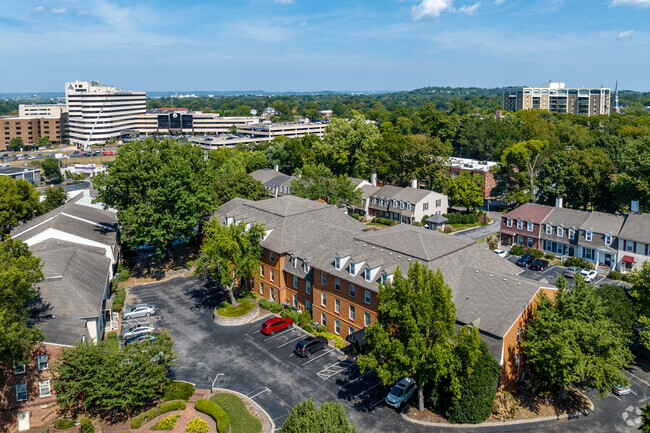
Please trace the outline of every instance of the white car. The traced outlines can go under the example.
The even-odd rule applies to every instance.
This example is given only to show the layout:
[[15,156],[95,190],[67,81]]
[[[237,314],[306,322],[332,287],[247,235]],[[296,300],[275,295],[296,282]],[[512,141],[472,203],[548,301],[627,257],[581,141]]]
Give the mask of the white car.
[[388,405],[398,409],[414,395],[417,388],[416,384],[414,380],[410,378],[404,378],[397,383],[391,390],[385,399],[385,400]]
[[507,252],[503,250],[499,249],[496,249],[492,251],[499,256],[505,258],[507,256]]
[[140,335],[153,332],[158,330],[154,324],[148,323],[150,324],[134,325],[124,330],[123,339],[128,339]]
[[580,275],[583,277],[585,282],[590,283],[594,281],[597,276],[597,271],[585,269],[580,271]]
[[124,320],[128,320],[132,318],[143,317],[148,317],[157,313],[154,305],[146,304],[139,304],[126,309],[125,309],[122,316]]

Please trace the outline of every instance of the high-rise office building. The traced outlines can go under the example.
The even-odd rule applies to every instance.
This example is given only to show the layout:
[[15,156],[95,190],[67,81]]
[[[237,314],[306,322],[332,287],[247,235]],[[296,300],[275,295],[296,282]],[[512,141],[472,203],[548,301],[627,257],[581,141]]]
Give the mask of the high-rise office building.
[[74,81],[66,83],[66,104],[68,108],[70,144],[80,146],[104,143],[106,139],[118,138],[124,135],[126,131],[135,129],[137,116],[146,113],[146,92],[125,91],[111,86],[104,86],[95,81],[89,82]]
[[503,107],[504,111],[511,111],[515,112],[520,110],[535,109],[546,110],[556,113],[570,113],[591,116],[605,114],[610,114],[610,105],[611,89],[605,88],[588,89],[584,88],[565,88],[565,83],[559,82],[548,82],[537,88],[525,87],[504,93]]

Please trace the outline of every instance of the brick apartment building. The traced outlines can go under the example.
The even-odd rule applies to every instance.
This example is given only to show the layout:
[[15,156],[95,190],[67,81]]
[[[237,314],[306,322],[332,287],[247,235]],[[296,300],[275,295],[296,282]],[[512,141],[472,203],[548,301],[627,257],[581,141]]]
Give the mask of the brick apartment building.
[[241,222],[264,224],[265,234],[261,243],[263,248],[259,275],[254,280],[254,290],[261,297],[309,311],[316,322],[324,325],[328,331],[345,338],[375,322],[378,308],[378,290],[380,282],[391,281],[398,266],[404,274],[416,261],[432,269],[440,269],[451,289],[456,307],[457,324],[477,326],[483,339],[501,366],[501,388],[513,388],[525,371],[519,341],[540,292],[553,296],[555,288],[543,287],[537,282],[516,276],[520,269],[476,243],[407,224],[400,224],[386,229],[376,230],[365,226],[333,206],[291,196],[285,196],[256,202],[236,198],[221,206],[214,216],[224,225]]
[[62,143],[62,117],[0,117],[0,126],[2,126],[2,132],[0,135],[0,150],[6,150],[9,143],[12,138],[20,137],[25,145],[36,145],[41,137],[47,136],[52,144],[58,145]]

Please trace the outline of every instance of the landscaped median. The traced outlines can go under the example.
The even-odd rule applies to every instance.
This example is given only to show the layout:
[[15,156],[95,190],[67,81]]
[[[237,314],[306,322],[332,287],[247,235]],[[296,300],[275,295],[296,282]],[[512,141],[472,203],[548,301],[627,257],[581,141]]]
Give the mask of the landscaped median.
[[256,303],[251,299],[244,297],[237,300],[237,304],[233,305],[229,302],[224,302],[215,308],[213,316],[215,323],[224,326],[237,326],[245,324],[257,317],[259,309]]
[[227,433],[230,427],[230,422],[228,416],[224,410],[216,403],[212,401],[203,399],[198,399],[195,404],[195,409],[200,412],[205,414],[213,418],[217,425],[218,433]]

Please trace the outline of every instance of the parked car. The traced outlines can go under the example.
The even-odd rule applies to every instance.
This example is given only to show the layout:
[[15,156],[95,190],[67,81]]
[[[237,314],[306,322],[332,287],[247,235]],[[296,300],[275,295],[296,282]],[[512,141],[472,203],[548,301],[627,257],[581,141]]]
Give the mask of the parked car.
[[128,345],[134,343],[148,342],[155,341],[158,337],[154,334],[142,334],[140,335],[134,336],[130,338],[125,341],[125,345]]
[[272,318],[265,321],[261,326],[261,332],[266,335],[272,335],[279,331],[291,326],[293,323],[291,319],[287,317],[275,317],[277,318]]
[[125,309],[122,316],[124,320],[128,320],[132,318],[143,317],[148,317],[155,314],[156,312],[155,306],[150,304],[139,304],[126,309]]
[[521,267],[525,267],[535,260],[535,257],[531,254],[524,254],[516,261],[516,265],[517,265]]
[[615,385],[613,389],[613,393],[620,396],[623,395],[629,394],[631,391],[631,387],[630,385],[626,385],[626,386],[618,384],[619,385]]
[[150,324],[135,325],[128,327],[124,332],[122,338],[127,339],[140,335],[150,333],[158,330],[154,324],[148,323]]
[[567,277],[573,278],[574,277],[581,272],[581,268],[580,268],[573,266],[572,267],[568,267],[564,272],[564,276]]
[[545,260],[538,259],[530,263],[529,268],[529,269],[533,270],[537,270],[541,271],[547,268],[549,264],[549,261]]
[[585,281],[585,282],[590,283],[597,277],[597,272],[593,270],[589,270],[585,269],[581,271],[580,270],[580,275],[582,275]]
[[507,252],[503,250],[499,249],[495,249],[493,252],[499,256],[505,258],[507,256]]
[[305,339],[298,342],[295,347],[294,352],[297,355],[301,357],[310,357],[314,353],[328,346],[328,342],[327,338],[320,336],[317,337],[309,337]]
[[414,380],[410,378],[404,378],[397,383],[391,390],[385,399],[386,403],[390,406],[398,409],[414,395],[416,390],[416,384]]

